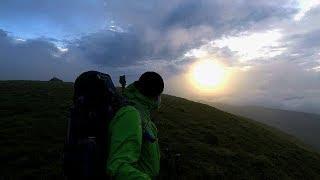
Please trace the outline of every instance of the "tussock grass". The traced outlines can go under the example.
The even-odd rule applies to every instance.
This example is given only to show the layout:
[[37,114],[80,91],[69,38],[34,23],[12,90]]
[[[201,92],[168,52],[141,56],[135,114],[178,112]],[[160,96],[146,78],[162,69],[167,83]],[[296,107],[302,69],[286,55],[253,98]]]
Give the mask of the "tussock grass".
[[[169,155],[164,150],[168,147],[171,155],[180,153],[181,157],[176,162],[175,169],[169,169],[167,165],[175,162],[171,159],[162,163],[161,178],[176,177],[177,173],[181,179],[268,179],[320,179],[320,155],[307,148],[290,136],[262,124],[224,112],[210,106],[167,95],[164,95],[162,105],[158,112],[152,115],[158,125],[160,144],[163,151],[163,158]],[[0,178],[10,177],[14,179],[28,178],[39,179],[61,179],[61,156],[66,130],[68,114],[68,109],[71,104],[72,92],[73,88],[71,83],[31,81],[0,81],[0,88]]]

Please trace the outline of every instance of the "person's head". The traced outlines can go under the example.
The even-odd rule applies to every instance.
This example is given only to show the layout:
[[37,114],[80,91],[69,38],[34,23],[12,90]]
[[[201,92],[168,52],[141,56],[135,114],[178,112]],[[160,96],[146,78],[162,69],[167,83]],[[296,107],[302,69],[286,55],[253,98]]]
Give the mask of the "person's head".
[[162,78],[158,73],[154,72],[145,72],[140,76],[139,80],[135,82],[135,86],[139,91],[141,94],[149,98],[157,100],[160,96],[163,91],[164,87],[164,82]]

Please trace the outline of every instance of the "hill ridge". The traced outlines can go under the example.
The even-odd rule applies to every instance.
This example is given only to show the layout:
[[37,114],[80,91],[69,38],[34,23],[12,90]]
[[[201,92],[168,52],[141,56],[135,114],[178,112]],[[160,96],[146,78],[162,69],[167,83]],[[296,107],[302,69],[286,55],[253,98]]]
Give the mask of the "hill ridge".
[[[304,146],[296,143],[280,132],[276,132],[260,124],[250,120],[224,112],[205,104],[201,104],[184,99],[168,95],[163,95],[161,108],[158,113],[154,113],[153,117],[159,129],[159,141],[163,152],[168,146],[172,154],[180,153],[181,157],[174,173],[182,179],[194,179],[198,178],[217,179],[320,179],[320,155]],[[11,176],[12,179],[31,178],[61,179],[61,156],[66,128],[66,121],[68,117],[68,111],[72,98],[72,85],[68,83],[53,83],[22,81],[0,81],[0,136],[1,142],[0,159],[9,163],[0,165],[0,176],[5,177]],[[160,179],[167,179],[170,172],[169,164],[162,162]],[[169,154],[163,153],[162,158]]]
[[246,117],[279,129],[282,131],[292,135],[296,137],[307,144],[311,146],[319,151],[320,149],[320,142],[318,138],[320,135],[320,115],[316,114],[302,112],[282,110],[278,109],[255,106],[254,107],[250,106],[236,106],[225,104],[210,103],[214,106],[222,110],[241,116]]

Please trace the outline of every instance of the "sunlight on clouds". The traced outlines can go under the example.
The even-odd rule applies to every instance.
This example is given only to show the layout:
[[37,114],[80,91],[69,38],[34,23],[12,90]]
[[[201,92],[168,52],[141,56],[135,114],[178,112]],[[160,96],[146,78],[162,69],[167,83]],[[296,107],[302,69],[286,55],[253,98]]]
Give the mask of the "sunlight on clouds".
[[250,65],[247,66],[239,67],[239,70],[246,72],[252,69],[252,66],[248,66]]
[[320,72],[320,66],[315,67],[311,68],[311,70],[316,72]]
[[193,90],[195,94],[199,93],[203,95],[211,95],[223,92],[223,90],[227,84],[227,82],[231,72],[230,72],[229,68],[228,68],[221,64],[216,60],[210,59],[199,59],[199,60],[192,64],[188,72],[187,79]]
[[225,74],[225,72],[224,68],[211,60],[203,60],[199,62],[198,61],[195,65],[194,63],[191,74],[192,78],[196,84],[197,87],[202,88],[212,88],[218,86],[224,78]]
[[319,5],[320,5],[320,0],[298,0],[299,6],[299,12],[294,16],[294,20],[296,21],[300,21],[305,15],[305,14],[313,8]]
[[68,48],[60,47],[61,46],[56,46],[59,51],[58,52],[54,52],[52,55],[55,57],[60,57],[68,52],[70,50]]
[[192,49],[188,51],[184,54],[184,57],[189,58],[194,58],[198,59],[202,58],[201,59],[208,58],[213,55],[209,53],[208,50],[202,47],[198,48]]
[[64,48],[64,47],[57,46],[57,47],[59,50],[60,51],[63,53],[67,52],[68,50],[68,48]]
[[15,41],[21,42],[25,42],[27,40],[20,38],[18,38],[14,40],[17,40]]
[[232,51],[235,51],[238,56],[240,57],[239,61],[246,61],[258,58],[264,58],[273,57],[281,54],[286,48],[281,47],[280,40],[283,36],[279,30],[272,30],[264,32],[260,33],[244,34],[237,36],[224,37],[221,39],[215,40],[213,45],[220,48],[227,47]]

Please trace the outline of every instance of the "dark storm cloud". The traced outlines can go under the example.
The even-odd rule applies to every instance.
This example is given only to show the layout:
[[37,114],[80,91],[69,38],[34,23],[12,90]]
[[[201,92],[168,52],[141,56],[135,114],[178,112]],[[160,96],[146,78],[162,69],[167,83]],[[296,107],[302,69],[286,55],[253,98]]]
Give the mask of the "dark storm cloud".
[[15,39],[10,36],[4,31],[0,29],[0,70],[1,74],[0,79],[22,79],[47,80],[54,76],[58,76],[64,79],[70,80],[74,75],[76,68],[70,64],[65,62],[61,52],[54,44],[50,42],[45,39],[19,40]]
[[103,31],[80,37],[82,39],[76,40],[69,44],[70,53],[74,54],[83,58],[87,59],[92,62],[97,64],[101,64],[107,66],[127,66],[143,58],[148,54],[149,48],[144,42],[137,34],[131,33],[124,33],[109,31]]

